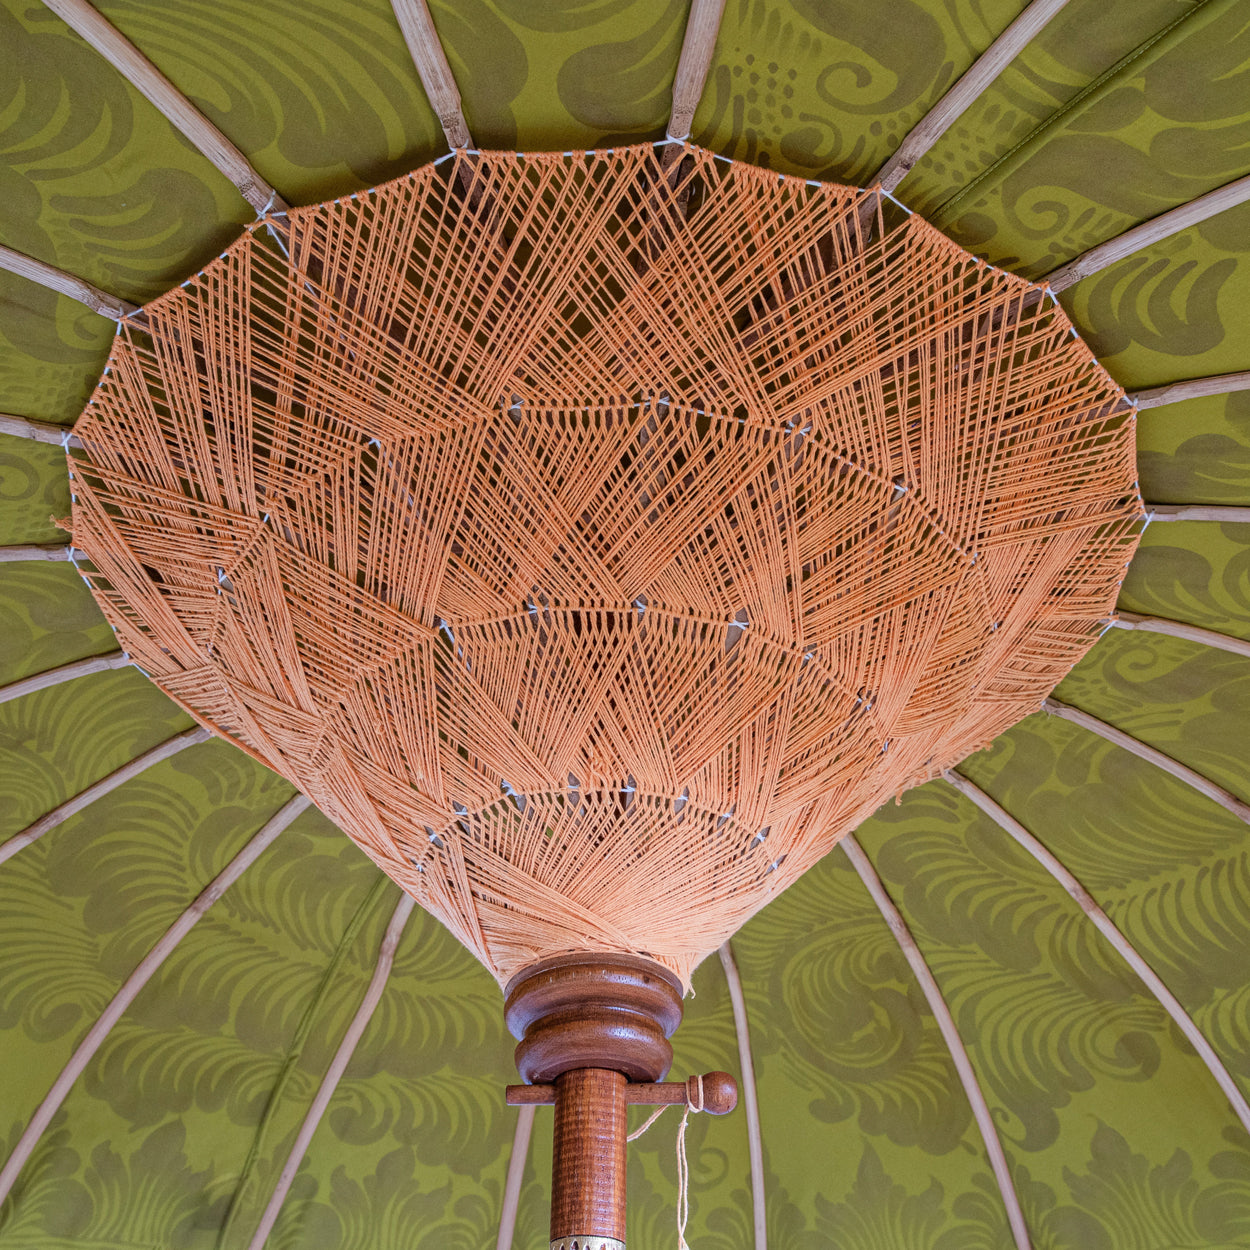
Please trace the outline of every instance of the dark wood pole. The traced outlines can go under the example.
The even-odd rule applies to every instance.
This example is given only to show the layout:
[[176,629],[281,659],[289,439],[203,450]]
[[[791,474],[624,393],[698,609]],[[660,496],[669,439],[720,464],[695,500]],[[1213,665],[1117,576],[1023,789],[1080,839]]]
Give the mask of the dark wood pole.
[[599,1067],[569,1070],[556,1079],[552,1201],[550,1231],[552,1247],[569,1250],[576,1241],[580,1250],[623,1247],[625,1242],[626,1126],[625,1075]]

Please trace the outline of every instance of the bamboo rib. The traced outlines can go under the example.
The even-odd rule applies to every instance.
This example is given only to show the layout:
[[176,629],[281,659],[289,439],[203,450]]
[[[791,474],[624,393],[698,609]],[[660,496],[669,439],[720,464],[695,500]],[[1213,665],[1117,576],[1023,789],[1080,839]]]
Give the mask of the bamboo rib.
[[425,0],[392,0],[392,7],[404,38],[431,106],[437,115],[451,150],[472,148],[474,144],[463,112],[460,94],[431,15]]
[[0,562],[68,561],[72,549],[70,545],[36,544],[27,544],[23,545],[0,546]]
[[1137,630],[1162,634],[1188,640],[1250,659],[1250,641],[1182,622],[1121,611],[1112,623],[1117,628],[1125,630]]
[[1191,379],[1129,393],[1128,398],[1140,411],[1185,400],[1250,389],[1250,371],[1246,371]]
[[897,150],[880,169],[872,181],[887,192],[893,191],[917,163],[1005,69],[1008,65],[1057,14],[1069,0],[1033,0],[907,135]]
[[692,0],[672,92],[673,103],[666,134],[671,138],[684,139],[690,136],[694,116],[702,96],[724,10],[725,0]]
[[730,994],[739,1054],[740,1077],[747,1125],[752,1193],[754,1250],[767,1250],[767,1230],[761,1125],[754,1066],[749,1030],[749,1023],[741,979],[731,941],[727,940],[717,949]]
[[70,433],[70,427],[63,426],[14,415],[0,413],[0,434],[21,438],[43,444],[76,448],[81,448],[81,442]]
[[112,320],[120,322],[140,311],[138,307],[99,289],[84,280],[46,263],[4,246],[0,245],[0,269],[6,270],[81,303],[93,311]]
[[393,913],[383,938],[372,978],[360,1005],[345,1033],[302,1123],[277,1183],[247,1250],[262,1250],[317,1128],[366,1028],[380,1001],[390,973],[398,943],[415,904],[409,895],[403,893]]
[[962,775],[951,770],[943,774],[945,780],[986,814],[1042,865],[1070,896],[1142,981],[1193,1046],[1228,1099],[1243,1126],[1250,1132],[1250,1105],[1205,1036],[1176,997],[1075,876],[1043,843],[991,797]]
[[308,799],[298,795],[286,803],[247,843],[186,909],[145,956],[117,991],[78,1045],[26,1127],[0,1172],[0,1204],[4,1201],[54,1115],[111,1030],[143,988],[206,912],[277,837],[310,805]]
[[495,1250],[511,1250],[513,1243],[523,1178],[536,1111],[536,1105],[525,1105],[518,1108],[518,1115],[501,1208],[500,1224]]
[[64,802],[19,833],[12,836],[0,846],[0,865],[98,799],[111,792],[153,766],[189,747],[206,741],[211,735],[209,731],[200,726],[174,736],[131,761]]
[[43,689],[49,688],[74,679],[99,672],[118,669],[129,664],[129,656],[123,651],[117,650],[107,654],[88,657],[14,681],[0,688],[0,705]]
[[1212,800],[1243,821],[1250,824],[1250,805],[1196,771],[1182,764],[1158,749],[1150,746],[1084,711],[1048,697],[1043,704],[1044,710],[1080,726],[1167,772]]
[[1170,236],[1250,199],[1250,174],[1143,223],[1089,250],[1051,272],[1042,280],[1055,292],[1060,292],[1078,281]]
[[944,1038],[977,1122],[1000,1190],[1017,1250],[1032,1250],[1029,1233],[1010,1173],[1006,1157],[989,1109],[954,1020],[931,971],[911,932],[866,855],[853,835],[847,834],[840,844],[884,917],[919,982]]
[[287,205],[274,189],[260,176],[240,150],[141,52],[86,0],[44,0],[45,5],[58,15],[145,97],[236,187],[258,216],[286,210]]
[[1159,522],[1176,521],[1209,521],[1232,524],[1243,523],[1250,523],[1250,506],[1184,504],[1178,505],[1146,503],[1146,510],[1151,521]]

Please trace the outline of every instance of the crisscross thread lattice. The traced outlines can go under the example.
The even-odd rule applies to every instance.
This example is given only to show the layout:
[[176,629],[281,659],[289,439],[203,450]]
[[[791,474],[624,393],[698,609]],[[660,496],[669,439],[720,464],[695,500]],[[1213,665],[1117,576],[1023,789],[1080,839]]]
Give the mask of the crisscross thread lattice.
[[76,434],[74,544],[90,554],[94,591],[135,662],[196,715],[292,780],[503,980],[533,960],[572,949],[647,953],[682,975],[885,799],[949,766],[1034,709],[1100,632],[1137,537],[1132,428],[1122,396],[1055,305],[1026,282],[981,264],[914,215],[889,221],[856,190],[787,179],[690,148],[668,173],[650,146],[603,153],[461,156],[362,194],[289,213],[283,256],[262,230],[250,230],[207,269],[145,308],[146,327],[125,325]]

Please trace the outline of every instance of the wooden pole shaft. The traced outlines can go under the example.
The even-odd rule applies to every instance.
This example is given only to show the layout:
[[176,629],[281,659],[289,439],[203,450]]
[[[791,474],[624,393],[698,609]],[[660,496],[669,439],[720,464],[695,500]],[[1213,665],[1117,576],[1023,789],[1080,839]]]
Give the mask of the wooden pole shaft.
[[554,1147],[550,1236],[552,1250],[570,1250],[575,1241],[581,1250],[623,1250],[625,1234],[626,1127],[626,1077],[621,1073],[605,1069],[589,1068],[565,1072],[555,1080]]

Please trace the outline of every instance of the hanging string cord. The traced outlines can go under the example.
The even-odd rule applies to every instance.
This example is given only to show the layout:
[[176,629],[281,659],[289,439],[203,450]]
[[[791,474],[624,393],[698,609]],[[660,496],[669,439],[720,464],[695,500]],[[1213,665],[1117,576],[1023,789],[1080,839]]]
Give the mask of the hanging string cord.
[[696,1084],[695,1097],[692,1101],[688,1093],[687,1101],[678,1130],[676,1146],[678,1177],[677,1218],[678,1230],[678,1250],[689,1250],[685,1235],[688,1217],[689,1195],[689,1168],[686,1153],[685,1138],[690,1112],[702,1112],[704,1107],[703,1077],[700,1075],[695,1078]]
[[627,1135],[626,1141],[631,1142],[643,1135],[667,1109],[667,1105],[658,1106],[641,1126],[633,1132]]
[[[685,1140],[690,1112],[698,1113],[705,1109],[703,1082],[703,1075],[698,1075],[692,1078],[695,1084],[695,1092],[693,1097],[688,1093],[676,1139],[677,1170],[678,1174],[677,1221],[678,1229],[678,1250],[690,1250],[684,1235],[688,1219],[689,1193],[689,1168],[686,1153]],[[626,1141],[631,1142],[640,1137],[657,1121],[671,1103],[658,1107],[637,1130],[627,1135]]]

